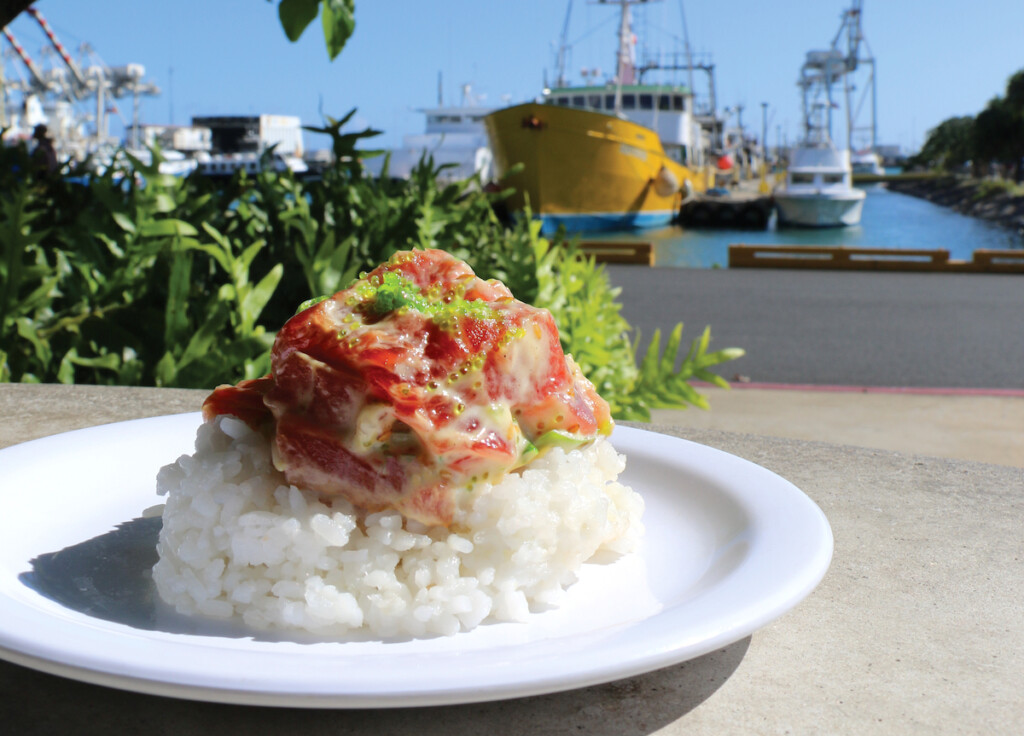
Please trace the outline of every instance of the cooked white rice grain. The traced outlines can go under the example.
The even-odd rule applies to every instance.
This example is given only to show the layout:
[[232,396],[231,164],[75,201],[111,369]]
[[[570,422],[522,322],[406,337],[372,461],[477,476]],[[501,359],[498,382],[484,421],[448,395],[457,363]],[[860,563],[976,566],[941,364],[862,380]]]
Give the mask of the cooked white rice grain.
[[531,610],[559,604],[583,563],[601,549],[621,554],[634,550],[642,531],[643,502],[639,495],[615,480],[625,464],[606,439],[568,453],[557,448],[495,485],[483,483],[461,492],[452,528],[426,527],[393,511],[363,515],[340,498],[326,504],[315,493],[290,486],[272,465],[267,441],[235,418],[221,417],[199,427],[195,452],[160,470],[157,492],[167,495],[153,576],[160,596],[183,614],[228,618],[236,616],[255,628],[302,629],[334,637],[358,629],[379,636],[451,635],[490,620],[523,620]]

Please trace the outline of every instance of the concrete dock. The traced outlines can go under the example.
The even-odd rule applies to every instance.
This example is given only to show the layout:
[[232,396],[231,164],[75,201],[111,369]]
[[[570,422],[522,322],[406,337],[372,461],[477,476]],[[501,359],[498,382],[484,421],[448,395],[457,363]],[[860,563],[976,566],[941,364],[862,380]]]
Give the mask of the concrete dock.
[[685,201],[680,209],[679,220],[684,227],[762,230],[767,227],[774,207],[774,202],[770,193],[763,193],[757,190],[753,182],[744,182],[744,186],[719,192],[701,193]]

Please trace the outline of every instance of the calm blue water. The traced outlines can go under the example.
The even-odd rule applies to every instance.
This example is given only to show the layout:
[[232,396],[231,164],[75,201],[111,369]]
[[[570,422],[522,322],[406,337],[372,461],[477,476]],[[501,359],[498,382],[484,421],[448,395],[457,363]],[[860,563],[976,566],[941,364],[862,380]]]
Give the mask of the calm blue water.
[[653,230],[583,236],[589,240],[634,240],[654,243],[656,265],[660,267],[690,267],[701,268],[726,267],[728,263],[728,245],[742,243],[753,244],[848,246],[917,249],[949,249],[951,259],[970,260],[975,249],[1024,249],[1024,237],[1013,231],[985,221],[965,216],[922,199],[892,192],[880,186],[866,187],[868,193],[860,226],[851,228],[821,229],[777,229],[773,221],[769,229],[763,231],[693,230],[674,226]]

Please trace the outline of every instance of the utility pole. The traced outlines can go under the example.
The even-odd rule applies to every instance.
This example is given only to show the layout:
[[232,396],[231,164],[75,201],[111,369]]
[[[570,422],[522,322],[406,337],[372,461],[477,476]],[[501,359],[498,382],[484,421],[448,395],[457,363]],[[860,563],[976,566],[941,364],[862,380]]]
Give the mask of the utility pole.
[[760,171],[760,192],[766,195],[770,190],[767,179],[768,169],[767,146],[767,114],[768,102],[761,102],[762,112],[762,133],[760,143],[761,154]]
[[767,116],[768,102],[761,102],[762,110],[762,134],[761,138],[762,160],[767,163]]
[[3,50],[0,46],[0,128],[7,128],[7,122],[6,117],[7,99],[6,80],[4,74],[4,64],[5,60]]

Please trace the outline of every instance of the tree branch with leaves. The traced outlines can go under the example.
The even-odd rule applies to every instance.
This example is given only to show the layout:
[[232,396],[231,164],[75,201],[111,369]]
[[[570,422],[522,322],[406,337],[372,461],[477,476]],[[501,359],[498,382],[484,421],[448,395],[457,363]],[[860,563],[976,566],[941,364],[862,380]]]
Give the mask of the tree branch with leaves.
[[308,27],[319,15],[329,58],[332,60],[337,57],[354,31],[355,26],[354,9],[354,0],[280,0],[278,7],[279,18],[286,35],[293,42],[297,41]]
[[[279,19],[287,37],[294,42],[298,40],[310,24],[319,16],[323,32],[327,52],[330,59],[336,58],[354,31],[355,26],[354,9],[354,0],[280,0],[278,7]],[[34,0],[0,0],[0,28],[7,25],[34,4]],[[276,0],[266,0],[272,3]]]

